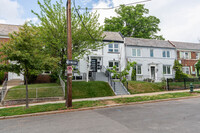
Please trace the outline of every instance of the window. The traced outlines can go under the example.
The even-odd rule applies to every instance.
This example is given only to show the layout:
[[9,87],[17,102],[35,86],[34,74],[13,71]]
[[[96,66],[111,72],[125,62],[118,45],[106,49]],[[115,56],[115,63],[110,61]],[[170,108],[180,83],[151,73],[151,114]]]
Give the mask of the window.
[[142,74],[141,65],[136,65],[136,74],[139,74],[137,75]]
[[119,69],[119,62],[117,61],[109,61],[109,68],[112,69],[113,69],[113,66],[116,66],[118,71]]
[[164,65],[163,68],[163,74],[171,74],[171,66],[167,65]]
[[119,44],[109,44],[108,47],[108,52],[112,52],[116,53],[119,52]]
[[154,57],[154,53],[153,49],[150,49],[150,57]]
[[162,56],[165,58],[170,58],[170,51],[163,51]]
[[182,67],[182,71],[187,74],[190,74],[189,67]]
[[200,53],[196,53],[196,59],[200,59]]
[[132,56],[135,57],[141,57],[141,49],[132,49]]
[[191,59],[191,52],[180,52],[180,58],[187,59]]

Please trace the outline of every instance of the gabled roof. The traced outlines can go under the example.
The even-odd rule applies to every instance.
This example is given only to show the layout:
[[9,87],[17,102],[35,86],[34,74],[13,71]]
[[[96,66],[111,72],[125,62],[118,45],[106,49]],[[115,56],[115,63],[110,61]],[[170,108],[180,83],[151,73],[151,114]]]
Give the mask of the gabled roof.
[[0,24],[0,36],[8,36],[10,32],[11,33],[15,31],[19,31],[20,25],[14,25],[4,24]]
[[200,50],[200,43],[191,43],[185,42],[181,42],[169,41],[174,45],[176,45],[174,46],[178,49],[193,50]]
[[125,40],[125,44],[129,46],[140,46],[145,47],[143,46],[147,47],[151,47],[166,48],[176,48],[168,41],[160,40],[148,39],[134,38],[130,37],[126,37]]
[[111,41],[124,42],[124,38],[120,32],[116,32],[104,31],[103,34],[104,37],[105,35],[104,41]]

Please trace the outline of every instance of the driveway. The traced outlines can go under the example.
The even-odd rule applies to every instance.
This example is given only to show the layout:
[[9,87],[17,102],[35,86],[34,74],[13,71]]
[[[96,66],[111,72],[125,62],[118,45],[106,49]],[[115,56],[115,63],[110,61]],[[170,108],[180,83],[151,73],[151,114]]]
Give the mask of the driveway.
[[116,107],[100,109],[86,111],[70,112],[65,113],[61,114],[50,115],[31,117],[12,119],[4,120],[0,120],[0,133],[7,133],[185,133],[200,132],[200,98],[193,98],[191,99],[154,103],[132,105]]

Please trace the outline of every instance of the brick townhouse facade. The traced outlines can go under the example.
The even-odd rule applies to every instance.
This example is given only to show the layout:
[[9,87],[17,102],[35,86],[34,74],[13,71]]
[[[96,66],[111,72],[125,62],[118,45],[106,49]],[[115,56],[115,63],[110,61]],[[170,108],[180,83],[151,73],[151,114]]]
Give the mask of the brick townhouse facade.
[[183,69],[182,67],[184,73],[193,75],[194,76],[198,75],[196,70],[195,65],[198,61],[200,58],[200,44],[198,43],[194,43],[180,42],[176,42],[172,41],[171,43],[174,45],[175,45],[177,52],[177,58],[179,62],[183,65]]
[[[10,40],[9,35],[11,33],[19,31],[20,25],[14,25],[4,24],[0,24],[0,46],[1,48],[1,43],[4,43],[9,41]],[[35,82],[36,83],[47,83],[51,82],[50,80],[50,76],[47,74],[42,74],[38,75],[38,76]],[[8,80],[16,79],[20,79],[23,80],[23,76],[21,74],[20,76],[14,73],[9,72],[5,74],[6,76],[4,77],[8,77]]]

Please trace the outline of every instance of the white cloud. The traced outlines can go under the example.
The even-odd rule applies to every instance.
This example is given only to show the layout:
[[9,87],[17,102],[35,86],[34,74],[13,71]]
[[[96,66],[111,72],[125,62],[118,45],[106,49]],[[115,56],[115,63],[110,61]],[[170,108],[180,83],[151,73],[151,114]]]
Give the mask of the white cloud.
[[25,23],[26,20],[33,20],[31,21],[35,22],[37,21],[36,18],[30,18],[26,19],[21,16],[24,14],[23,7],[15,0],[0,0],[0,23],[9,24],[16,24],[20,25]]
[[[149,9],[150,13],[148,14],[155,16],[159,18],[161,22],[160,24],[161,32],[158,34],[162,34],[165,38],[166,40],[179,41],[194,42],[198,42],[200,37],[200,25],[199,27],[200,21],[199,13],[200,11],[200,1],[194,0],[187,1],[177,0],[152,0],[152,1],[144,3],[146,8]],[[123,4],[131,3],[141,1],[139,0],[101,0],[96,4],[92,6],[95,8],[102,8],[111,7],[111,5],[116,6]],[[98,13],[100,13],[100,17],[99,22],[104,25],[104,20],[107,16],[108,19],[111,16],[116,16],[116,13],[112,10],[99,10]]]
[[25,21],[21,18],[21,14],[23,13],[23,8],[19,5],[17,1],[7,0],[0,0],[0,19],[4,21],[1,22],[5,23],[16,24],[21,24]]

